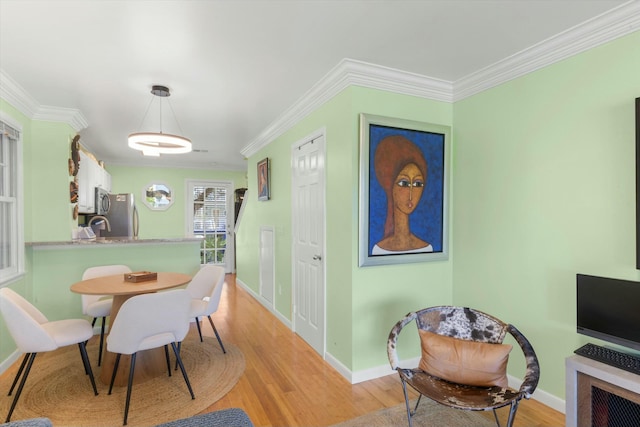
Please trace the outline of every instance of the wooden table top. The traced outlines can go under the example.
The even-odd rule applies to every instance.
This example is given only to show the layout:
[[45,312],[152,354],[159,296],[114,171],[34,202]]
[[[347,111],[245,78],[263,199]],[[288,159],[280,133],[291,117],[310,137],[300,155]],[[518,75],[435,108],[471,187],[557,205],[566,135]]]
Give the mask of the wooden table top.
[[157,272],[157,280],[152,280],[134,283],[125,281],[124,274],[118,274],[79,281],[70,286],[70,290],[75,293],[90,295],[127,295],[154,292],[179,286],[189,283],[193,277],[186,274],[171,272]]

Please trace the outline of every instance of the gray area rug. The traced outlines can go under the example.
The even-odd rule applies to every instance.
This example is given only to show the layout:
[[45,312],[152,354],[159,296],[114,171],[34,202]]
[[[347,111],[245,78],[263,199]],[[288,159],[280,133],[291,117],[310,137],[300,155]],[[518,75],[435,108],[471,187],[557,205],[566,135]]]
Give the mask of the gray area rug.
[[[477,412],[452,409],[423,398],[416,413],[413,417],[413,427],[484,427],[494,427],[496,424]],[[403,404],[394,407],[388,408],[378,411],[332,426],[333,427],[399,427],[408,426],[406,410],[406,406]],[[494,419],[492,413],[490,418]],[[411,403],[415,405],[415,401]]]

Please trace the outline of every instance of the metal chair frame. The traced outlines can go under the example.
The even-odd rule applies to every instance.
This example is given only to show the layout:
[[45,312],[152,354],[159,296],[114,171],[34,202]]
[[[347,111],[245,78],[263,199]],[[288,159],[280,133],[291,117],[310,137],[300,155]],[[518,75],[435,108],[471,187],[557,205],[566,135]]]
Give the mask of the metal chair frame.
[[[389,335],[387,349],[391,367],[398,372],[403,388],[409,427],[413,426],[412,419],[417,410],[423,396],[443,405],[464,410],[484,411],[492,410],[498,427],[500,423],[496,410],[509,405],[509,414],[506,426],[512,427],[521,398],[530,398],[536,387],[540,376],[540,368],[534,349],[524,335],[512,325],[480,311],[465,307],[437,306],[409,313],[393,327]],[[507,334],[513,336],[524,354],[526,363],[526,372],[524,380],[518,390],[496,386],[490,387],[480,387],[454,383],[432,376],[418,368],[408,369],[400,366],[397,350],[397,341],[400,333],[404,327],[414,321],[418,329],[425,330],[445,336],[472,341],[501,344]],[[407,385],[419,393],[415,408],[411,408]]]

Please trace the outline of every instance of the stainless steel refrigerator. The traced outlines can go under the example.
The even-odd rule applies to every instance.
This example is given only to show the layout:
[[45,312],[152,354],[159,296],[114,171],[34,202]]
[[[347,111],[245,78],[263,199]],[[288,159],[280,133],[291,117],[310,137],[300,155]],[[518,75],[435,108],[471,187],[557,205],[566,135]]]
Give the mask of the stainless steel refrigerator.
[[135,203],[134,195],[130,193],[122,193],[118,194],[109,194],[110,206],[108,212],[104,216],[108,219],[111,231],[101,230],[101,235],[105,237],[117,237],[137,239],[139,228],[138,212]]

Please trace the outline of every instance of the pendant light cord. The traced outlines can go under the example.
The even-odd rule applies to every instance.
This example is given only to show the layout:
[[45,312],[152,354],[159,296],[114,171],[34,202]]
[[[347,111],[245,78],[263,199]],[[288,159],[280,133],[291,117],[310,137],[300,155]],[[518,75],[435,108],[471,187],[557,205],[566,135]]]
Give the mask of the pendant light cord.
[[173,115],[175,121],[178,127],[180,134],[184,134],[180,124],[174,111],[171,103],[169,99],[167,99],[168,104]]
[[153,103],[154,99],[154,97],[152,97],[149,103],[138,128],[138,130],[142,129],[142,127],[147,116],[152,103]]
[[[142,120],[139,125],[138,129],[142,129],[146,118],[153,102],[157,96],[154,95],[149,102]],[[167,99],[171,112],[178,127],[179,132],[182,134],[184,133],[169,99]],[[162,123],[162,99],[160,99],[159,113],[160,123],[160,134],[164,133],[163,132]]]

